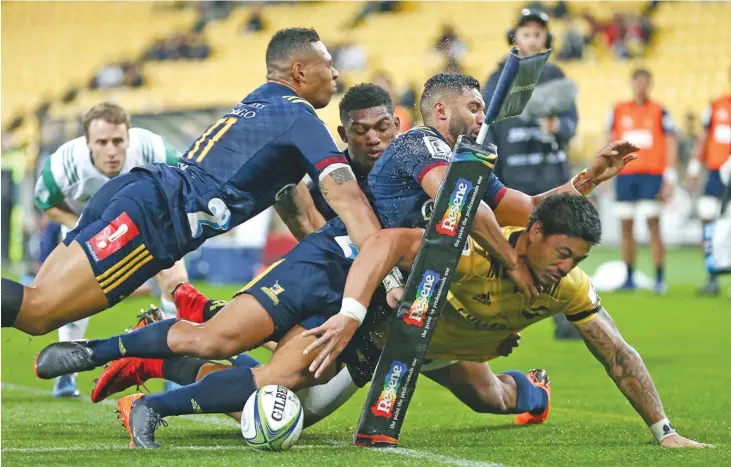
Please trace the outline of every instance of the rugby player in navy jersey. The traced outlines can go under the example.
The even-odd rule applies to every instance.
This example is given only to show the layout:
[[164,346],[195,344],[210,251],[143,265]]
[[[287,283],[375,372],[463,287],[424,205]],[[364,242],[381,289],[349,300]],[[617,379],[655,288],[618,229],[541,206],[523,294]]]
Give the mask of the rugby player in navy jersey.
[[[326,106],[334,95],[338,73],[332,66],[332,58],[314,29],[291,28],[279,31],[271,39],[266,51],[267,81],[211,127],[190,147],[177,165],[147,164],[109,182],[89,202],[76,227],[46,260],[30,287],[2,277],[2,327],[13,327],[32,335],[40,335],[113,306],[128,296],[148,279],[200,246],[205,240],[225,232],[251,218],[274,204],[277,195],[285,186],[299,182],[306,173],[318,183],[325,200],[347,225],[350,238],[358,245],[380,226],[348,163],[314,110]],[[228,322],[227,327],[233,331],[237,326]]]
[[[256,369],[256,382],[251,367],[213,373],[194,385],[126,406],[128,424],[143,423],[145,435],[133,441],[144,447],[156,447],[154,440],[155,420],[163,416],[190,413],[191,390],[197,407],[203,412],[229,412],[239,410],[256,387],[274,380],[295,390],[324,381],[333,374],[312,375],[306,370],[318,352],[303,355],[303,350],[316,339],[292,331],[296,325],[307,328],[317,321],[332,315],[354,321],[356,329],[359,322],[346,314],[338,314],[345,276],[356,252],[341,221],[335,218],[318,232],[308,236],[286,256],[241,290],[233,300],[203,326],[182,322],[180,326],[161,328],[156,323],[131,333],[103,340],[77,344],[75,349],[45,348],[38,360],[38,368],[43,367],[42,377],[52,377],[59,372],[83,371],[124,356],[167,358],[182,354],[208,358],[225,358],[253,347],[268,339],[279,340],[279,346],[266,370]],[[377,174],[381,177],[401,178],[400,191],[422,196],[404,182],[412,180],[421,183],[432,171],[445,170],[443,152],[447,133],[453,143],[459,133],[473,134],[472,126],[479,125],[484,117],[484,106],[477,81],[462,75],[439,75],[427,82],[421,109],[432,129],[415,129],[397,139],[377,162],[368,182],[372,190],[377,183],[373,176],[385,157],[399,158],[395,151],[412,151],[416,162],[404,170],[409,161],[405,158],[391,165],[391,174],[384,170]],[[579,194],[588,178],[595,184],[613,176],[631,157],[629,153],[637,149],[625,142],[608,146],[598,153],[590,168],[572,184],[558,189]],[[534,203],[540,202],[545,196],[533,198],[504,189],[497,179],[491,179],[486,198],[487,202],[500,208],[503,202],[511,203],[516,212],[503,211],[507,223],[522,217],[525,225]],[[260,314],[247,298],[253,298],[258,307],[266,310],[269,319],[254,323],[243,332],[234,334],[221,325],[229,314]],[[424,226],[428,218],[428,210],[421,211],[424,204],[412,200],[405,216],[395,222],[396,215],[384,220],[411,226]],[[329,331],[326,325],[323,338],[340,343],[342,334]],[[412,145],[397,145],[398,140],[411,138]],[[424,106],[433,106],[437,112],[424,111]]]

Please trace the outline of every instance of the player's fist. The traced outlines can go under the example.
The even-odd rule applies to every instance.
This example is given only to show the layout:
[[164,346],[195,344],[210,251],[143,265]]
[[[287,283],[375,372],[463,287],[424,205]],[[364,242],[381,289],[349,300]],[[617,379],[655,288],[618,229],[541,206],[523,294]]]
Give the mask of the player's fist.
[[386,298],[387,303],[389,307],[393,309],[397,308],[404,293],[404,287],[396,287],[388,292]]
[[636,152],[641,148],[625,140],[621,140],[612,142],[600,150],[595,156],[587,169],[587,178],[595,185],[599,184],[615,176],[629,163],[637,158]]
[[661,441],[660,443],[663,447],[672,448],[705,448],[709,447],[711,448],[715,448],[715,446],[710,444],[700,443],[693,440],[688,439],[676,433],[669,436]]

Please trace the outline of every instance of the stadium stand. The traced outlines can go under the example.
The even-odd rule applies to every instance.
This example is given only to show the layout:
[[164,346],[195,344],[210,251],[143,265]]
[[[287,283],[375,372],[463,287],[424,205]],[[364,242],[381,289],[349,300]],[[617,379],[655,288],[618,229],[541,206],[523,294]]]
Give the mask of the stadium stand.
[[[243,32],[242,28],[256,5],[239,4],[227,17],[210,22],[202,33],[214,52],[207,61],[147,62],[144,66],[145,86],[137,89],[81,90],[75,100],[63,104],[59,99],[68,88],[85,85],[102,64],[138,57],[158,39],[172,33],[190,30],[197,18],[194,9],[162,9],[159,3],[97,3],[9,2],[2,5],[3,118],[4,128],[17,116],[30,114],[43,101],[52,102],[49,113],[57,119],[77,115],[103,98],[117,100],[133,113],[228,106],[264,80],[263,52],[273,30],[292,25],[313,25],[329,45],[345,39],[360,43],[368,54],[368,71],[343,74],[342,81],[347,85],[367,80],[376,69],[390,70],[396,90],[420,82],[443,67],[443,59],[432,47],[444,23],[458,24],[459,35],[466,40],[467,52],[461,65],[482,82],[506,52],[505,27],[514,21],[519,4],[503,2],[491,3],[451,2],[447,8],[443,2],[406,2],[399,12],[367,16],[359,27],[350,27],[347,21],[357,15],[361,4],[348,2],[306,2],[295,4],[268,4],[260,11],[267,28],[258,32]],[[630,69],[640,65],[646,66],[656,75],[654,95],[678,118],[687,112],[700,113],[711,97],[724,88],[731,55],[731,32],[721,19],[731,17],[731,4],[723,2],[674,2],[657,7],[652,17],[656,32],[644,59],[617,61],[599,36],[582,61],[562,63],[562,68],[579,84],[580,130],[571,153],[581,155],[604,139],[604,122],[611,103],[627,94]],[[619,12],[639,13],[648,2],[586,2],[569,4],[572,15],[587,14],[602,22]],[[333,131],[337,124],[337,100],[319,113]],[[562,20],[552,20],[556,56],[565,26]],[[68,20],[79,26],[69,31]],[[9,46],[26,42],[30,47]]]

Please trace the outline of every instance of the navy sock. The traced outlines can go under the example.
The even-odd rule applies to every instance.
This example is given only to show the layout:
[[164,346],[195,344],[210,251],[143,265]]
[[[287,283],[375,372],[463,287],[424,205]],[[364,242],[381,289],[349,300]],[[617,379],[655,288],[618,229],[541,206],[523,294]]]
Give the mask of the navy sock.
[[542,413],[546,408],[548,404],[548,396],[547,391],[542,388],[533,385],[524,373],[516,370],[510,370],[503,373],[509,375],[515,380],[517,387],[516,407],[513,413],[520,413],[529,412],[535,415]]
[[214,363],[194,357],[184,356],[165,359],[162,366],[162,377],[167,380],[183,386],[195,383],[196,379],[201,367],[207,363]]
[[200,413],[226,413],[242,411],[247,399],[257,390],[251,368],[234,368],[212,372],[196,383],[162,393],[146,396],[144,400],[146,404],[162,417]]
[[717,275],[713,273],[709,273],[708,280],[709,285],[714,285],[714,286],[718,284],[718,279]]
[[204,322],[208,321],[226,306],[230,302],[223,300],[209,300],[204,307],[203,314],[203,318]]
[[23,285],[14,281],[5,278],[1,278],[0,286],[2,291],[1,298],[1,327],[13,327],[21,308],[24,294],[24,289]]
[[94,353],[93,357],[96,363],[100,365],[123,357],[166,358],[177,356],[169,348],[167,344],[167,335],[172,325],[176,323],[178,319],[169,319],[150,324],[134,331],[110,338],[90,341],[89,346]]
[[243,352],[234,358],[228,359],[234,366],[238,367],[255,368],[262,365],[261,363],[253,357],[247,353]]
[[663,281],[664,277],[664,266],[661,265],[661,266],[656,267],[656,280],[658,283]]
[[633,282],[633,264],[626,264],[627,272],[627,281],[629,282]]

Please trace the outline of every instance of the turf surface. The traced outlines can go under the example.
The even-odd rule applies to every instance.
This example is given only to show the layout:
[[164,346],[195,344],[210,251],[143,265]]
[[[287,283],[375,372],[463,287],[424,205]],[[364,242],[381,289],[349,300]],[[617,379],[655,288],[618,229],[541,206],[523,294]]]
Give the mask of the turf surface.
[[[156,452],[128,449],[128,434],[115,420],[114,403],[91,404],[89,400],[51,400],[51,382],[38,380],[33,376],[32,361],[37,352],[56,337],[30,338],[15,331],[2,331],[2,465],[158,465],[162,466],[279,465],[458,465],[472,467],[494,465],[517,466],[556,465],[699,465],[731,465],[731,301],[725,294],[717,298],[696,299],[694,288],[704,280],[701,263],[696,250],[673,250],[668,260],[669,293],[661,298],[644,291],[633,294],[602,294],[603,302],[627,340],[641,353],[654,379],[669,417],[682,435],[718,446],[708,450],[667,450],[656,446],[646,427],[581,342],[558,342],[552,339],[552,323],[546,320],[522,332],[521,347],[510,357],[493,361],[493,370],[547,368],[553,384],[552,414],[542,426],[515,427],[510,416],[480,415],[461,405],[451,394],[422,377],[404,425],[399,450],[362,450],[351,446],[351,438],[365,392],[360,392],[332,417],[306,431],[293,451],[282,453],[257,453],[245,448],[236,424],[221,416],[172,417],[157,435],[164,448]],[[134,321],[134,313],[154,299],[132,299],[92,319],[87,336],[103,337],[120,332]],[[599,249],[587,261],[586,269],[591,272],[599,262],[615,258],[616,251]],[[210,296],[224,298],[237,288],[200,286]],[[98,370],[79,376],[80,389],[88,395]],[[645,255],[638,262],[638,270],[652,271]],[[162,389],[160,382],[147,385],[153,392]],[[265,360],[265,350],[254,354]]]

